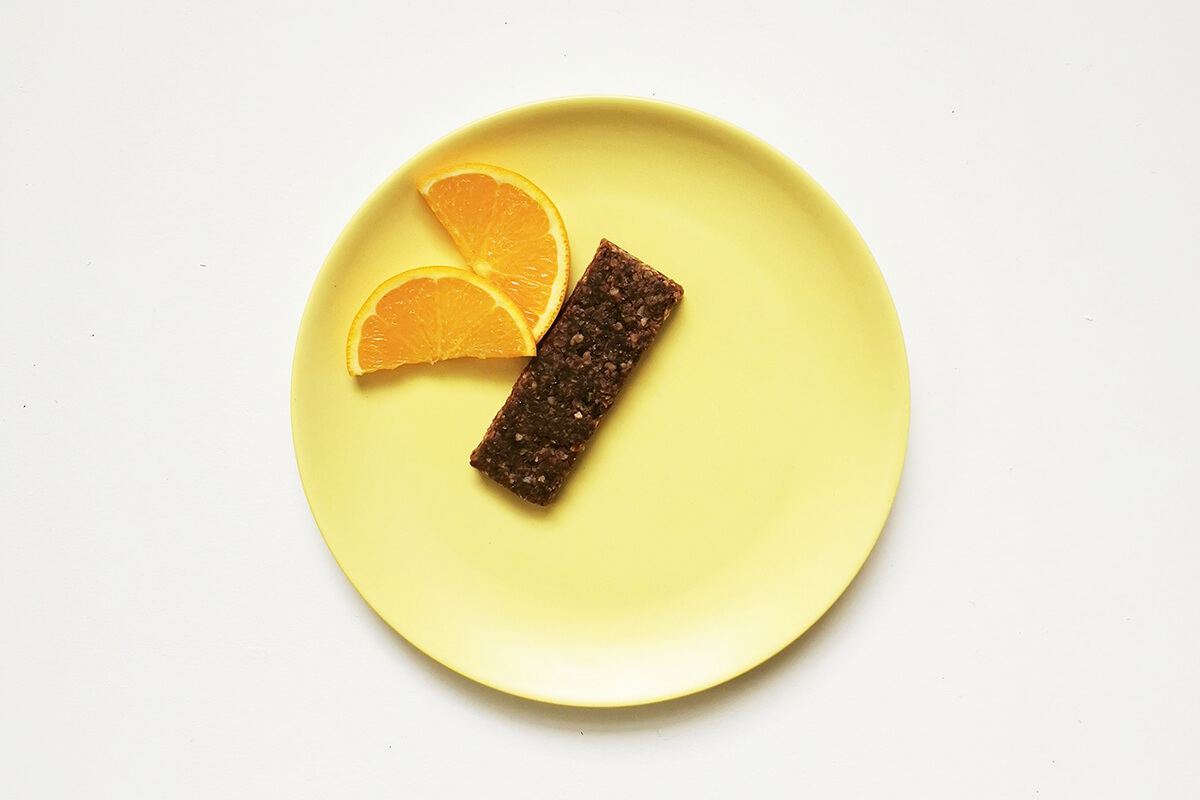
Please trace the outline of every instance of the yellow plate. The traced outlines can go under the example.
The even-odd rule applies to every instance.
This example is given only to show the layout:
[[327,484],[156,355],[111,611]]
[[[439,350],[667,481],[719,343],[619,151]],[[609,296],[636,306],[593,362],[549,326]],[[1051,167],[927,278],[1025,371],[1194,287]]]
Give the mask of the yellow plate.
[[[315,520],[339,565],[362,596],[395,630],[435,660],[485,685],[528,698],[570,705],[617,706],[664,700],[711,687],[759,664],[789,644],[822,615],[852,580],[877,540],[897,489],[907,441],[910,387],[901,330],[884,278],[851,222],[813,180],[778,151],[736,127],[696,111],[650,100],[594,97],[547,101],[499,113],[450,134],[399,168],[361,207],[334,245],[315,283],[300,326],[292,377],[292,425],[299,471]],[[460,160],[492,163],[523,173],[553,198],[565,220],[573,254],[572,286],[605,236],[684,285],[685,297],[588,447],[555,506],[531,507],[485,480],[467,461],[526,360],[458,361],[353,379],[345,371],[346,333],[362,302],[382,280],[409,267],[464,263],[413,185],[426,172]]]

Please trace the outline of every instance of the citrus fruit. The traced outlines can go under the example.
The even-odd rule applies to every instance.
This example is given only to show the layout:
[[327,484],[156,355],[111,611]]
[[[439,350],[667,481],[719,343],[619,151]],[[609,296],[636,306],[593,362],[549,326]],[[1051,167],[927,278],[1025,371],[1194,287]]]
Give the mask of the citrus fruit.
[[513,301],[495,286],[465,269],[435,266],[409,270],[386,280],[373,291],[354,319],[349,331],[347,347],[347,368],[352,376],[413,363],[429,363],[463,357],[484,358],[530,356],[535,354],[536,344],[523,314]]
[[459,165],[440,170],[418,182],[418,189],[473,271],[500,287],[522,310],[536,340],[541,338],[559,311],[566,293],[570,263],[568,242],[561,215],[546,194],[525,177],[509,170],[485,164],[472,163]]

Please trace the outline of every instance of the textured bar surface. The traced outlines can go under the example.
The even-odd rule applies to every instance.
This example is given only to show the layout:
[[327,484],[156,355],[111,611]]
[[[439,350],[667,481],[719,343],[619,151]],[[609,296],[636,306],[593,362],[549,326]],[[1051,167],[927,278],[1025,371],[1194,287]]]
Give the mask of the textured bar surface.
[[518,378],[510,395],[470,458],[470,464],[524,499],[543,506],[553,501],[575,462],[632,371],[683,294],[681,286],[605,239],[557,318],[538,346],[538,353]]

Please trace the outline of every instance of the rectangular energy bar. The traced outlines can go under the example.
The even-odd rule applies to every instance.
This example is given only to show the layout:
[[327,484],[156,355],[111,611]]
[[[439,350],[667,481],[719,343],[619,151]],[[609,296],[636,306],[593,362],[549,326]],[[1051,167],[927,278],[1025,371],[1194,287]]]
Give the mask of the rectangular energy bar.
[[632,371],[683,294],[681,286],[605,239],[557,318],[538,346],[538,353],[519,376],[509,396],[470,458],[471,465],[527,501],[544,506],[553,501],[575,462]]

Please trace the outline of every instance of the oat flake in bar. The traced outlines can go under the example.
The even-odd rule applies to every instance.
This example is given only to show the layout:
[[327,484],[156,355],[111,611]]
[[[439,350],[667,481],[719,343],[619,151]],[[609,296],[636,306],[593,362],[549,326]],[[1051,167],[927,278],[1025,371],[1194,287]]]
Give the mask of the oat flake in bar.
[[632,371],[683,294],[682,287],[607,240],[602,240],[592,261],[539,346],[538,352],[517,380],[510,395],[471,457],[470,464],[524,499],[543,506],[553,501],[583,448]]

